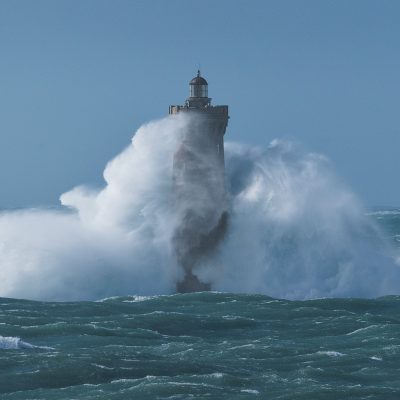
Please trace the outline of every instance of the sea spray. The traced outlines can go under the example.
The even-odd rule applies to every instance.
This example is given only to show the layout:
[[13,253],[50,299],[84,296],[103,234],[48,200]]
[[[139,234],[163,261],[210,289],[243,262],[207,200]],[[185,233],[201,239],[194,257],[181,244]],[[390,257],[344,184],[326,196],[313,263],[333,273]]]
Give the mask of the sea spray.
[[0,221],[0,296],[53,300],[94,299],[130,293],[145,294],[169,293],[174,291],[178,273],[171,257],[171,237],[174,226],[172,197],[172,164],[173,154],[185,125],[185,118],[175,117],[153,122],[143,126],[137,131],[130,145],[107,165],[104,172],[105,187],[98,191],[81,186],[61,195],[62,211],[48,210],[27,210],[1,213]]
[[229,231],[219,255],[204,272],[213,282],[216,290],[239,292],[266,293],[274,297],[297,299],[321,297],[370,297],[398,293],[400,280],[400,270],[393,260],[394,252],[374,222],[365,215],[363,207],[355,196],[335,177],[329,160],[322,155],[305,152],[298,144],[274,139],[267,149],[251,148],[235,144],[227,144],[227,178],[230,188],[232,206]]
[[[333,296],[375,296],[398,293],[400,285],[400,271],[394,260],[395,254],[372,221],[364,215],[363,209],[353,194],[337,180],[328,161],[323,156],[306,152],[291,143],[274,140],[266,150],[237,144],[226,144],[226,183],[229,200],[229,223],[225,238],[214,255],[196,266],[196,274],[215,290],[264,293],[272,296],[296,299]],[[172,293],[182,276],[172,244],[174,233],[180,221],[174,207],[173,182],[173,156],[185,131],[187,119],[181,116],[173,116],[144,125],[135,134],[130,145],[106,166],[104,173],[105,187],[99,191],[80,186],[61,196],[62,210],[25,210],[0,213],[0,296],[63,300],[96,299],[117,295],[135,294],[144,295]]]

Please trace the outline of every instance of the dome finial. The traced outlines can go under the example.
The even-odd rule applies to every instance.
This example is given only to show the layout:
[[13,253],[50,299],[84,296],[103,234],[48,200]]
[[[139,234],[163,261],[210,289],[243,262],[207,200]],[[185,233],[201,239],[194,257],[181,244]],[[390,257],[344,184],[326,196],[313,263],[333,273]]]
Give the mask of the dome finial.
[[200,69],[198,69],[197,73],[197,77],[200,77]]

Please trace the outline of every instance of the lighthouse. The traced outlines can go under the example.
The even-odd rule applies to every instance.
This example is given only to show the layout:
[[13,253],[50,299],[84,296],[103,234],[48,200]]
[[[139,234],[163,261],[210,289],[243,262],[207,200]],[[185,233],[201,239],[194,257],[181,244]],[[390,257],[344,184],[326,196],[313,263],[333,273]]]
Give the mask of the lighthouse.
[[224,236],[228,220],[228,203],[225,189],[224,142],[224,136],[228,122],[228,106],[224,105],[213,106],[208,95],[208,83],[198,70],[197,75],[189,82],[189,96],[183,105],[170,105],[169,110],[170,115],[182,114],[186,121],[184,135],[175,152],[173,163],[173,182],[175,206],[179,221],[175,230],[173,241],[177,262],[182,270],[182,277],[177,283],[177,291],[182,292],[203,291],[212,289],[210,282],[199,277],[202,273],[203,266],[209,264],[210,256],[215,253]]

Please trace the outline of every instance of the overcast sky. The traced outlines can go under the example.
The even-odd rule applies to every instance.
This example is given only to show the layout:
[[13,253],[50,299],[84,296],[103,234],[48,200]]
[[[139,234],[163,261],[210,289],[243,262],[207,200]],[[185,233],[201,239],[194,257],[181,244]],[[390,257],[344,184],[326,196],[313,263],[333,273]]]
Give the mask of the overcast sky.
[[329,157],[339,177],[357,193],[365,205],[400,205],[400,1],[336,0],[217,1],[149,0],[145,1],[59,0],[0,0],[0,208],[9,208],[58,204],[58,195],[78,184],[101,185],[104,165],[128,144],[133,133],[144,122],[167,115],[169,104],[182,104],[187,96],[189,80],[194,76],[199,65],[209,84],[209,94],[215,104],[229,104],[231,116],[226,139],[265,146],[275,137],[291,138],[300,142],[310,151],[323,153]]

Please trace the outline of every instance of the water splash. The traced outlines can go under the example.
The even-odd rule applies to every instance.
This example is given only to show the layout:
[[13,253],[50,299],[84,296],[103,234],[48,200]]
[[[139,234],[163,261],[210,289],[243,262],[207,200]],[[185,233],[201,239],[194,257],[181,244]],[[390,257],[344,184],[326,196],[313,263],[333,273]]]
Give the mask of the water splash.
[[365,214],[362,206],[357,199],[335,176],[329,162],[324,156],[306,152],[292,143],[274,140],[266,150],[249,148],[239,145],[227,145],[228,180],[231,184],[232,206],[230,231],[216,264],[220,265],[219,270],[210,266],[207,271],[215,283],[214,287],[219,290],[267,293],[271,296],[295,299],[350,296],[371,297],[397,293],[400,280],[400,270],[394,261],[394,252],[375,224]]
[[52,347],[42,346],[36,346],[22,340],[18,337],[11,337],[1,336],[0,334],[0,349],[12,350],[23,349],[36,349],[49,350],[53,350],[53,348]]
[[[321,155],[307,153],[292,144],[275,140],[266,150],[235,144],[226,144],[226,162],[230,220],[225,240],[214,255],[196,266],[196,273],[204,282],[212,282],[212,289],[240,292],[258,292],[277,297],[304,298],[338,296],[361,296],[369,297],[397,293],[400,282],[400,269],[393,260],[395,255],[373,222],[364,215],[363,209],[353,194],[337,180],[328,161]],[[108,164],[104,172],[105,187],[99,191],[82,186],[61,195],[62,210],[27,210],[0,213],[0,296],[53,300],[92,299],[131,294],[147,295],[172,293],[182,276],[172,244],[181,216],[174,207],[173,184],[173,155],[184,134],[187,121],[183,116],[173,116],[142,126],[136,133],[130,146]]]

